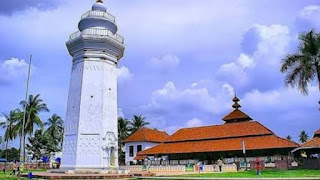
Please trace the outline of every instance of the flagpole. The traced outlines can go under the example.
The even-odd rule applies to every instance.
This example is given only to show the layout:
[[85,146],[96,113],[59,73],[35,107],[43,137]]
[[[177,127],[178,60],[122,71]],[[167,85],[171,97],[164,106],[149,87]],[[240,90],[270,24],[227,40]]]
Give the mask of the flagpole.
[[[26,103],[24,106],[24,110],[22,126],[22,133],[21,138],[23,138],[22,141],[22,145],[20,151],[20,162],[25,162],[25,127],[26,115],[26,111],[27,105]],[[30,55],[28,71],[27,82],[26,86],[25,101],[27,103],[28,99],[27,100],[28,96],[29,84],[30,79],[30,75],[32,59],[32,55]]]

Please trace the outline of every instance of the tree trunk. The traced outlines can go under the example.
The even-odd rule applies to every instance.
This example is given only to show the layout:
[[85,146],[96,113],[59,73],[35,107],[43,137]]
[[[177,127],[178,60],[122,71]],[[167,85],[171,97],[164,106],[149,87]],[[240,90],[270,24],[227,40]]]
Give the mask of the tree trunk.
[[7,163],[8,159],[8,142],[10,141],[6,140],[5,151],[5,155],[6,161],[5,162],[4,169],[6,170]]
[[316,69],[318,82],[319,92],[320,90],[320,66],[317,62],[316,65]]
[[26,137],[24,134],[23,138],[24,136],[23,141],[23,160],[24,164],[26,159],[25,158],[26,153],[25,152],[25,141]]
[[20,162],[24,161],[23,160],[23,138],[24,140],[23,135],[21,135],[20,138]]

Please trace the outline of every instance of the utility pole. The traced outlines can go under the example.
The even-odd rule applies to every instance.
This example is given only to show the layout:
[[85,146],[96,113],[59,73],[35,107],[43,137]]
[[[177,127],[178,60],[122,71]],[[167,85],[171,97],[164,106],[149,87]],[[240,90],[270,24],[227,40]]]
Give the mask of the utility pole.
[[245,141],[243,140],[242,142],[242,146],[244,157],[245,166],[245,170],[247,170],[247,163],[246,152]]
[[21,150],[20,148],[20,162],[25,162],[25,126],[27,105],[28,97],[29,83],[30,79],[30,75],[32,59],[32,55],[30,55],[28,71],[26,87],[25,100],[26,104],[24,106],[24,110],[22,126],[22,133],[21,135],[22,141],[20,141],[20,143],[22,142],[22,144],[20,146]]

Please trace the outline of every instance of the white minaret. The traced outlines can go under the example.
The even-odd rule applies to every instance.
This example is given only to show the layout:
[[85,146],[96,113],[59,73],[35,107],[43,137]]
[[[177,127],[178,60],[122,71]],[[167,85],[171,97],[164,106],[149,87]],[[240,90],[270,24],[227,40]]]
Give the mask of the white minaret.
[[106,7],[101,0],[99,0],[93,6],[91,11],[89,11],[82,16],[78,26],[80,31],[71,35],[69,40],[66,44],[70,54],[73,58],[73,61],[67,109],[67,113],[65,125],[65,133],[63,147],[62,164],[61,169],[108,169],[112,167],[118,167],[118,141],[117,114],[117,63],[122,58],[124,51],[124,39],[120,36],[116,34],[117,30],[114,16],[106,12]]

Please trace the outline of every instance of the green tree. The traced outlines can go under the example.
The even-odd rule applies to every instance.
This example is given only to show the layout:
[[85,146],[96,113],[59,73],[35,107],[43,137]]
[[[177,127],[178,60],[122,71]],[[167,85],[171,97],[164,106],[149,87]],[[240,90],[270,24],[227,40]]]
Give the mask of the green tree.
[[17,136],[17,131],[14,130],[14,127],[17,120],[21,113],[22,112],[18,109],[17,109],[10,111],[10,114],[8,115],[4,113],[3,114],[5,118],[5,122],[1,122],[0,125],[3,129],[5,129],[4,137],[5,145],[5,151],[6,153],[5,158],[8,159],[7,148],[8,150],[8,145],[9,141],[10,141],[14,140]]
[[119,155],[119,160],[120,164],[124,164],[125,162],[125,158],[124,145],[122,141],[126,139],[129,135],[129,133],[128,120],[121,117],[118,117],[118,145],[119,151],[118,149]]
[[307,131],[305,131],[304,130],[300,132],[299,137],[301,142],[303,143],[307,142],[308,138],[309,140],[309,135],[305,132]]
[[122,141],[128,137],[129,133],[129,122],[128,120],[121,117],[118,117],[118,139]]
[[40,97],[39,93],[37,96],[30,95],[27,101],[21,101],[20,103],[22,107],[22,109],[26,109],[25,116],[25,120],[24,133],[22,133],[23,125],[23,113],[21,113],[21,116],[15,127],[15,131],[17,131],[20,137],[20,154],[25,154],[25,151],[24,146],[25,142],[26,134],[32,135],[36,126],[41,128],[42,130],[43,128],[43,124],[40,118],[39,113],[42,112],[49,112],[49,110],[46,105]]
[[28,137],[29,143],[28,145],[27,143],[26,149],[33,155],[33,159],[41,159],[41,157],[46,156],[50,156],[50,153],[55,152],[56,152],[59,150],[58,146],[56,146],[49,134],[45,133],[44,133],[42,129],[37,129],[33,137]]
[[285,137],[287,138],[286,139],[290,141],[292,141],[292,137],[289,135]]
[[1,152],[1,158],[5,158],[9,161],[12,161],[19,160],[19,149],[13,148],[9,149],[7,149]]
[[51,137],[53,141],[61,150],[62,144],[63,135],[64,129],[64,122],[61,117],[56,114],[53,114],[48,120],[48,121],[43,124],[48,127],[45,133],[49,135],[50,139]]
[[285,84],[293,87],[297,87],[303,94],[308,95],[308,85],[317,78],[318,85],[320,91],[320,35],[313,30],[305,33],[300,34],[299,38],[300,40],[300,44],[297,52],[293,54],[289,54],[285,59],[283,59],[282,65],[280,71],[283,73],[287,73],[286,77]]
[[137,116],[138,115],[134,115],[134,118],[130,121],[129,122],[129,129],[131,133],[132,134],[139,129],[146,126],[150,124],[150,123],[146,121],[146,118],[141,115]]

